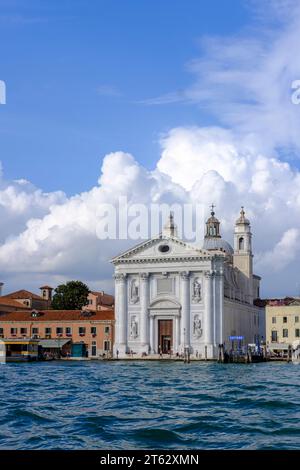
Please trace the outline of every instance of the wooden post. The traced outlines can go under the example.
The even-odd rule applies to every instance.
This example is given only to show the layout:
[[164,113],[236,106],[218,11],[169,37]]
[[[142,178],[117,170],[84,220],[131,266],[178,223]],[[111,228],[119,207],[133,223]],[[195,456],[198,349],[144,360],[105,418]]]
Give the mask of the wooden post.
[[221,362],[224,363],[225,361],[224,346],[224,344],[221,344]]
[[219,355],[218,353],[218,362],[220,363],[224,362],[222,360],[222,346],[220,343],[218,346]]
[[288,347],[288,351],[287,362],[291,362],[292,358],[292,347],[290,344]]

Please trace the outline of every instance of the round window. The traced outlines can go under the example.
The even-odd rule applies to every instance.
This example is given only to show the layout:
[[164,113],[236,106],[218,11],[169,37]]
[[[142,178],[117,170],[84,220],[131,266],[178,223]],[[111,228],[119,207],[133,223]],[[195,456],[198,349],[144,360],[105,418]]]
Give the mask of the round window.
[[169,245],[160,245],[159,247],[159,251],[163,253],[166,253],[170,251],[170,249]]

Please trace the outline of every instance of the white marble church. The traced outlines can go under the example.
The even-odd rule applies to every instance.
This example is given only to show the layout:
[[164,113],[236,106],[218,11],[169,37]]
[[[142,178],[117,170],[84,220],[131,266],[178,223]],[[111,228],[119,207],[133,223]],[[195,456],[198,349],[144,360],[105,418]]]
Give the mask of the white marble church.
[[172,213],[160,235],[138,245],[113,259],[115,270],[115,307],[116,321],[114,354],[122,358],[129,354],[140,356],[160,354],[182,354],[188,350],[191,355],[200,359],[213,359],[218,357],[219,345],[224,344],[226,350],[230,349],[233,337],[238,337],[245,344],[257,342],[260,334],[261,310],[254,305],[254,299],[259,298],[259,286],[261,278],[253,274],[250,221],[245,217],[243,207],[235,224],[234,237],[234,248],[220,236],[220,224],[212,208],[211,215],[206,224],[206,233],[202,249],[178,239]]

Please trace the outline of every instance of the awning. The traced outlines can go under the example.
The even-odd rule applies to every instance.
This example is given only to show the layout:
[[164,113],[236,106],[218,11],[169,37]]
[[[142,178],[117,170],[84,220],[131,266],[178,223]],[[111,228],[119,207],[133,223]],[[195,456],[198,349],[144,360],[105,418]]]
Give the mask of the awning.
[[283,343],[269,343],[268,348],[272,350],[288,350],[289,346],[289,344]]
[[17,338],[15,339],[0,339],[0,343],[5,344],[12,345],[17,344],[24,345],[33,344],[37,344],[38,342],[38,340],[31,339],[25,340],[27,339],[21,339]]
[[69,339],[46,339],[44,340],[40,340],[39,342],[39,346],[41,346],[46,349],[54,348],[58,349],[61,348],[71,340]]

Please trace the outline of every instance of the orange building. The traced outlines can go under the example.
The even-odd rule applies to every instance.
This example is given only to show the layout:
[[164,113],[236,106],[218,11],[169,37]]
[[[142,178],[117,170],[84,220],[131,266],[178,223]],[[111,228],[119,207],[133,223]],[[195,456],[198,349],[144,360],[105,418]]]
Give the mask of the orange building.
[[98,358],[104,355],[107,357],[111,355],[114,341],[114,310],[101,310],[96,312],[75,310],[33,310],[31,311],[15,311],[0,315],[0,338],[31,338],[43,340],[50,339],[54,339],[69,340],[73,343],[84,343],[88,352],[88,356],[92,358]]
[[103,291],[97,292],[99,291],[91,291],[88,296],[88,303],[86,307],[83,308],[87,309],[91,311],[108,310],[113,309],[114,305],[114,296],[107,294]]

